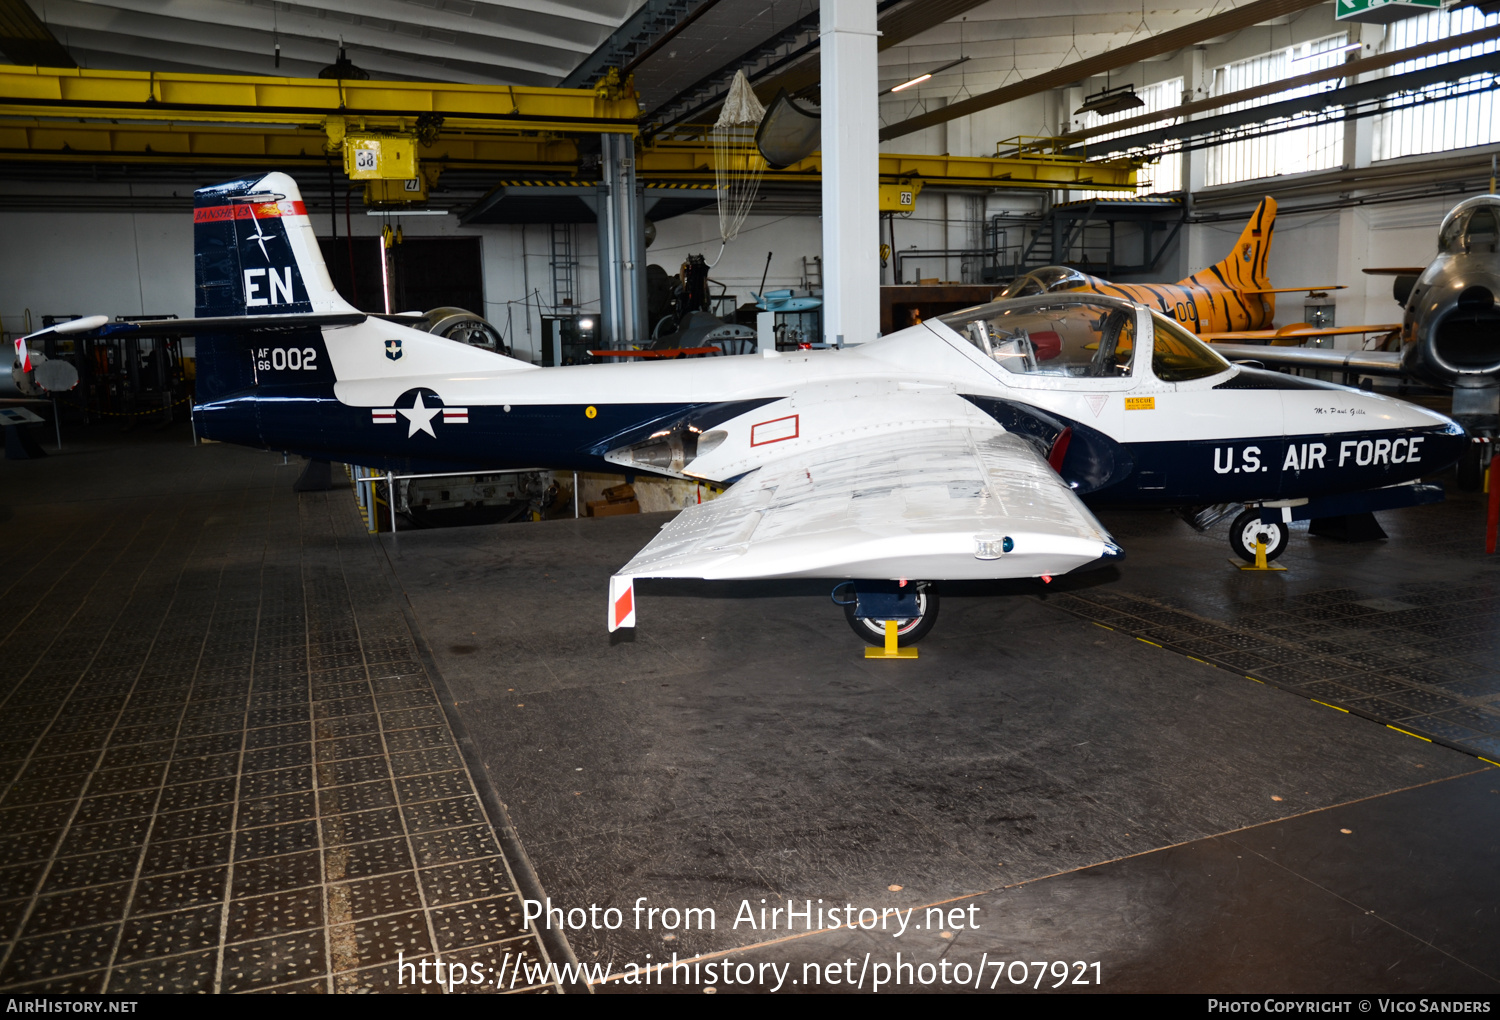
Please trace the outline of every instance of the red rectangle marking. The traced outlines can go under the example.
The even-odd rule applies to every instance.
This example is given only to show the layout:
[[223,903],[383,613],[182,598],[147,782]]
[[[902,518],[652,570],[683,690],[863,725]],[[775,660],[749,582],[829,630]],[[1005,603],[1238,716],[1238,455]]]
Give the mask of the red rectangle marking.
[[800,433],[799,415],[792,415],[752,425],[750,445],[753,447],[798,438]]

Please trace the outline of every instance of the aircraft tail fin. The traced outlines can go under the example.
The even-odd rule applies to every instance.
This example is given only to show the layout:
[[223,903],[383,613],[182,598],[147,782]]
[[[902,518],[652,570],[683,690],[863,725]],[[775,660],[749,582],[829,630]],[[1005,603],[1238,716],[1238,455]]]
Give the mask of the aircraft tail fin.
[[291,177],[280,172],[199,189],[195,193],[194,222],[196,310],[197,317],[275,314],[354,312],[333,287],[297,184]]
[[1213,277],[1234,289],[1263,291],[1271,287],[1267,267],[1272,243],[1277,204],[1273,198],[1267,196],[1262,199],[1244,228],[1228,256],[1205,271],[1196,274],[1189,280],[1205,282]]
[[[194,198],[195,317],[202,318],[358,314],[334,289],[296,181],[279,172],[197,189]],[[197,338],[197,393],[200,403],[255,388],[256,366],[243,331],[200,333]],[[300,331],[299,342],[321,349],[322,341],[315,326]]]

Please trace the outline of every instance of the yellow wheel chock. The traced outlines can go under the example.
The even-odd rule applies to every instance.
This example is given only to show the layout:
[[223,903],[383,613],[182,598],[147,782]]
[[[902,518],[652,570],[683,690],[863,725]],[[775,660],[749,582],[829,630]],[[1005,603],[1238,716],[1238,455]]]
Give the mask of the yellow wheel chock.
[[1234,560],[1228,561],[1242,571],[1286,571],[1286,567],[1269,564],[1266,557],[1266,547],[1263,541],[1256,541],[1256,558],[1254,564],[1247,564],[1239,563]]
[[885,635],[883,648],[866,647],[864,653],[866,659],[914,659],[918,657],[918,650],[913,647],[898,647],[897,624],[895,620],[884,620]]

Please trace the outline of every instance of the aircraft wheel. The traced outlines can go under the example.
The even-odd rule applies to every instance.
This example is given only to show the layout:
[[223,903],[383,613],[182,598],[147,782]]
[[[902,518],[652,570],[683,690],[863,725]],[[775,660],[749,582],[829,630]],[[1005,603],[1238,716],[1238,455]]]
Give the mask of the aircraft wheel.
[[1248,562],[1255,563],[1257,539],[1266,545],[1266,561],[1276,560],[1287,547],[1289,536],[1289,527],[1283,522],[1267,524],[1260,521],[1260,509],[1248,509],[1236,517],[1229,530],[1229,543],[1235,554]]
[[[914,618],[897,620],[897,638],[898,648],[914,644],[927,634],[935,624],[940,600],[935,592],[928,590],[917,595],[918,605],[922,615]],[[852,600],[844,606],[845,617],[851,628],[865,641],[874,646],[885,646],[885,621],[855,617],[855,602]]]

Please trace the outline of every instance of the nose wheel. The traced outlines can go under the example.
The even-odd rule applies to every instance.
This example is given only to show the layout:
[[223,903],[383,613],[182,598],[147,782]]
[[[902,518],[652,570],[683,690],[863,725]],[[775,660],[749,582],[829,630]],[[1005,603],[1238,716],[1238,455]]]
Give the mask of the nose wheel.
[[1261,510],[1252,508],[1245,511],[1236,517],[1229,530],[1229,543],[1235,554],[1251,564],[1256,561],[1256,542],[1264,543],[1267,562],[1276,559],[1286,548],[1289,537],[1289,528],[1284,522],[1264,523],[1261,519]]

